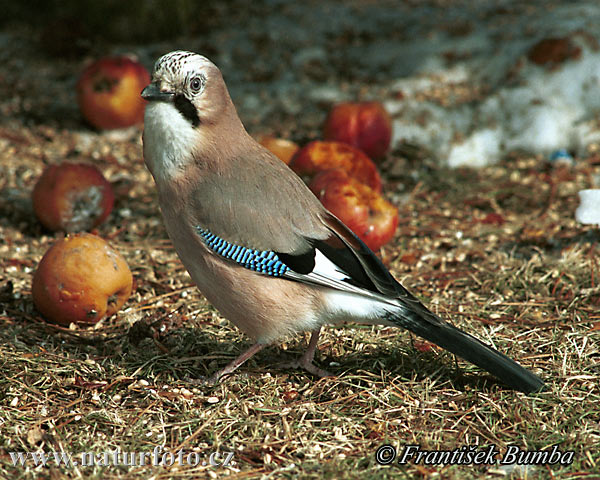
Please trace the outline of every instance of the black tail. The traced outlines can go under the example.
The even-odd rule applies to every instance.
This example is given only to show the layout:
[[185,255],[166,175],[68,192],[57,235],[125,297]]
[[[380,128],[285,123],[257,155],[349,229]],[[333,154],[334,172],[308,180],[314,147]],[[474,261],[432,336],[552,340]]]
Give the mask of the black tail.
[[402,307],[401,312],[391,312],[386,316],[386,320],[403,327],[489,372],[509,386],[525,393],[534,393],[544,389],[544,383],[540,378],[524,368],[508,357],[470,335],[447,323],[427,310],[423,305],[411,296],[415,303],[409,301],[406,309]]

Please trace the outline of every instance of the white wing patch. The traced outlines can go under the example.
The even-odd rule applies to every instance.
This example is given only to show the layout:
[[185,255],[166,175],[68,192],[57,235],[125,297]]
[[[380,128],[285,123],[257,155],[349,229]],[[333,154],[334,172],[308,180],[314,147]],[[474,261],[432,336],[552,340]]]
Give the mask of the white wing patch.
[[316,275],[343,282],[348,280],[351,278],[340,267],[335,264],[330,260],[320,251],[317,248],[315,251],[315,266],[312,273]]
[[397,299],[389,298],[349,283],[350,276],[334,263],[326,257],[317,249],[315,253],[315,266],[312,272],[308,274],[299,274],[289,269],[283,276],[299,281],[319,286],[326,287],[325,295],[326,307],[326,316],[324,320],[334,323],[346,320],[375,324],[391,324],[382,319],[386,312],[394,311],[399,305]]

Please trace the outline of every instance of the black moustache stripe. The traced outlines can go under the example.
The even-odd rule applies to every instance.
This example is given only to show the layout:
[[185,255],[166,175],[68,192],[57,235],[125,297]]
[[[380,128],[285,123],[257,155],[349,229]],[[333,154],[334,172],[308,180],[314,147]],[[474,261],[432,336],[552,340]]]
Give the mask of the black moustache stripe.
[[176,95],[174,100],[174,104],[178,111],[195,127],[199,126],[200,120],[197,111],[195,107],[190,100],[181,94]]

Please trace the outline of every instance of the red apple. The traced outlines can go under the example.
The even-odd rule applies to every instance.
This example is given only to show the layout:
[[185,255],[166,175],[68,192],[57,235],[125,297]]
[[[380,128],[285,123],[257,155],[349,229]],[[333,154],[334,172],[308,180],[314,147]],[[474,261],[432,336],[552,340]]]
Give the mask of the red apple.
[[83,71],[77,83],[77,98],[80,109],[85,119],[93,126],[100,129],[111,129],[128,127],[143,121],[144,111],[146,101],[141,98],[140,92],[150,81],[150,75],[144,66],[138,62],[127,57],[105,57],[91,64]]
[[361,151],[356,148],[341,142],[325,141],[313,141],[308,144],[298,151],[292,160],[290,166],[299,175],[307,175],[311,176],[319,172],[337,168],[344,170],[347,174],[358,181],[367,185],[377,192],[381,192],[381,178],[374,163]]
[[90,229],[98,225],[107,218],[111,211],[114,203],[114,194],[110,184],[98,169],[93,166],[84,164],[64,163],[47,167],[33,189],[32,198],[35,215],[44,226],[50,230],[60,230],[71,232]]
[[299,148],[298,144],[290,140],[268,136],[259,136],[258,142],[273,153],[285,163],[289,165],[292,158]]
[[388,151],[392,135],[392,119],[381,103],[377,102],[368,102],[352,103],[340,103],[333,107],[326,120],[324,128],[324,139],[333,140],[346,143],[357,147],[372,159],[378,159],[384,156]]
[[377,192],[353,178],[341,169],[334,169],[322,172],[315,176],[309,187],[327,209],[336,216],[344,223],[371,249],[375,251],[391,240],[397,228],[399,221],[397,209]]

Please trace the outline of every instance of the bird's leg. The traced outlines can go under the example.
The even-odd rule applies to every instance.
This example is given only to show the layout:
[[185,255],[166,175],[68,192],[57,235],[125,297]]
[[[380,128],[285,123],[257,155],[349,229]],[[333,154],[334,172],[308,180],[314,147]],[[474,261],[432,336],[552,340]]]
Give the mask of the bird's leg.
[[308,347],[304,354],[297,360],[286,365],[289,368],[303,368],[315,376],[321,377],[335,376],[327,371],[319,368],[313,364],[314,356],[318,342],[320,332],[320,328],[313,331],[311,335]]
[[213,384],[217,384],[223,376],[228,375],[235,371],[243,364],[253,356],[264,348],[267,344],[256,343],[251,347],[240,355],[226,366],[212,375],[208,381],[208,383]]

